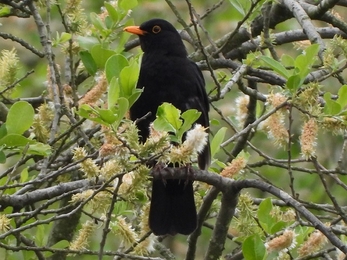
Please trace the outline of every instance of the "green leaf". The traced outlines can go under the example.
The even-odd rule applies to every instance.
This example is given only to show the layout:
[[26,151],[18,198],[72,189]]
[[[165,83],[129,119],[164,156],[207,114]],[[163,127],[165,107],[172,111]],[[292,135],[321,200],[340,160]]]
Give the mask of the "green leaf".
[[122,96],[127,97],[131,96],[136,86],[139,75],[140,68],[138,64],[135,60],[132,60],[132,61],[129,66],[123,68],[119,75],[120,85],[122,90],[121,93],[123,93]]
[[52,46],[55,47],[59,44],[60,38],[59,32],[57,30],[56,32],[56,39],[53,39],[52,42]]
[[129,103],[127,99],[122,97],[121,96],[118,100],[118,115],[119,119],[123,119],[129,109]]
[[104,68],[107,61],[112,55],[117,54],[113,51],[108,49],[103,48],[100,44],[93,46],[91,50],[91,54],[98,68],[102,69]]
[[285,54],[283,54],[281,58],[281,62],[284,66],[289,67],[294,67],[295,63],[295,61],[292,56]]
[[121,0],[120,3],[121,10],[122,9],[126,11],[130,10],[131,9],[132,9],[138,5],[138,4],[137,0]]
[[342,85],[338,92],[338,99],[335,101],[342,107],[340,108],[345,108],[347,104],[347,85],[343,85],[343,87]]
[[154,129],[156,129],[158,131],[172,132],[175,133],[176,131],[176,129],[163,117],[158,117],[154,120],[153,125]]
[[[231,4],[235,9],[236,10],[243,16],[247,15],[246,14],[243,6],[239,0],[229,0],[229,1]],[[244,0],[240,0],[242,1]]]
[[89,51],[81,51],[80,50],[79,55],[86,69],[90,75],[94,76],[97,71],[97,65],[95,61]]
[[264,243],[258,234],[256,234],[246,238],[242,245],[242,250],[244,259],[249,260],[261,260],[265,259],[266,253],[266,249]]
[[118,104],[117,115],[118,120],[116,121],[116,125],[113,126],[116,128],[117,128],[121,121],[125,116],[127,112],[129,109],[129,103],[127,99],[122,97],[121,97],[118,99],[117,106]]
[[[45,251],[47,252],[43,252],[43,257],[44,255],[45,259],[51,257],[54,253],[50,251]],[[36,258],[30,258],[31,259],[29,260],[33,260]],[[23,258],[25,259],[29,259],[29,258]]]
[[320,47],[319,44],[314,44],[310,45],[310,46],[306,48],[304,52],[306,57],[307,57],[308,61],[310,61],[310,65],[312,66],[317,59],[317,56],[319,52]]
[[129,100],[128,105],[130,108],[138,98],[142,92],[142,90],[136,88],[136,85],[139,73],[139,66],[137,62],[133,59],[129,64],[127,60],[123,55],[117,54],[109,58],[106,64],[106,74],[107,78],[110,83],[110,87],[108,97],[109,104],[109,108],[113,106],[117,101],[119,97],[124,97]]
[[8,6],[2,6],[0,9],[0,17],[3,17],[9,15],[11,12],[11,8]]
[[184,133],[190,129],[195,121],[199,118],[202,113],[195,109],[190,109],[181,114],[181,111],[175,107],[170,103],[165,102],[158,107],[155,120],[153,123],[155,129],[159,131],[164,131],[172,133],[170,136],[171,140],[175,142],[182,143],[182,138]]
[[[340,110],[342,111],[338,113],[338,116],[347,116],[347,111],[345,108],[344,110]],[[343,120],[345,125],[347,125],[347,121],[345,120]],[[342,118],[341,119],[342,121]]]
[[58,32],[56,32],[56,38],[57,39],[53,40],[53,46],[55,47],[59,45],[60,44],[62,44],[70,40],[72,36],[70,33],[62,32],[62,33],[60,36]]
[[[37,257],[34,252],[35,251],[20,250],[16,256],[16,253],[18,252],[11,254],[11,257],[7,258],[12,260],[15,259],[21,259],[32,260],[37,259]],[[42,254],[46,255],[45,253]],[[52,254],[51,251],[50,253]]]
[[35,143],[29,145],[28,151],[26,151],[30,154],[37,155],[47,156],[51,155],[52,149],[51,151],[51,146],[47,145],[49,144],[44,144],[39,142],[35,142]]
[[113,30],[114,25],[115,25],[111,17],[110,16],[106,16],[105,18],[105,22],[104,20],[107,29],[112,30]]
[[90,18],[92,23],[97,29],[101,31],[105,29],[106,29],[106,28],[102,20],[101,19],[96,13],[92,12],[90,15]]
[[23,136],[18,134],[9,134],[4,137],[4,138],[0,139],[0,146],[3,146],[7,148],[17,148],[21,150],[22,150],[28,145],[26,152],[29,154],[47,156],[51,154],[51,148],[49,145],[34,141]]
[[260,203],[259,208],[257,212],[258,219],[261,224],[261,225],[266,232],[269,233],[270,233],[272,225],[276,224],[275,223],[275,219],[271,216],[270,212],[271,212],[273,206],[270,198],[267,198]]
[[93,46],[94,46],[100,43],[99,42],[97,38],[90,36],[77,36],[77,41],[80,47],[85,50],[91,50]]
[[311,232],[314,232],[315,228],[314,227],[298,226],[295,229],[295,233],[297,234],[296,239],[298,245],[300,245],[304,243]]
[[241,157],[246,161],[248,161],[250,157],[250,154],[249,153],[244,151],[243,149],[237,156],[237,157]]
[[97,109],[98,115],[99,113],[100,118],[102,121],[107,123],[110,124],[114,123],[117,119],[117,117],[111,110],[107,109]]
[[117,22],[118,20],[118,13],[116,9],[111,4],[107,2],[104,2],[104,5],[109,15],[113,21],[113,22]]
[[114,54],[116,55],[112,55],[106,62],[105,67],[106,77],[109,83],[113,77],[119,78],[120,77],[120,73],[124,67],[128,66],[129,65],[128,61],[123,55],[119,54]]
[[215,172],[219,174],[220,173],[220,168],[225,169],[224,168],[228,165],[223,162],[218,160],[215,160],[215,163],[220,167],[218,170],[217,168]]
[[90,105],[85,104],[81,104],[83,105],[80,105],[79,110],[82,110],[84,114],[85,113],[89,113],[87,114],[92,113],[93,109]]
[[0,127],[0,139],[7,135],[7,132],[6,123],[3,123]]
[[38,246],[42,246],[46,243],[44,243],[46,232],[46,227],[43,225],[38,225],[36,228],[35,241]]
[[51,246],[51,248],[58,249],[64,249],[68,247],[69,247],[69,241],[67,240],[61,240],[55,244]]
[[170,114],[171,121],[175,121],[180,119],[179,118],[180,111],[173,106],[172,104],[168,103],[163,103],[162,105],[158,107],[156,115],[156,119],[154,120],[153,125],[156,130],[161,131],[171,132],[176,134],[178,128],[173,125],[169,120],[167,114]]
[[303,54],[299,55],[295,60],[295,66],[296,68],[299,72],[300,77],[303,79],[310,73],[311,68],[317,59],[317,55],[319,51],[319,45],[317,44],[313,44],[306,48]]
[[275,223],[274,223],[271,228],[270,233],[270,234],[274,234],[284,229],[291,224],[293,224],[289,222],[279,221]]
[[116,77],[113,77],[110,82],[108,92],[108,108],[111,109],[114,107],[117,101],[120,96],[120,88],[118,80]]
[[25,167],[20,174],[20,182],[23,183],[27,181],[29,176],[28,169],[29,168]]
[[160,106],[158,108],[157,112],[157,116],[164,116],[167,121],[174,127],[176,131],[175,132],[182,126],[182,120],[180,120],[180,112],[182,112],[170,103],[165,102]]
[[[115,50],[118,54],[119,53],[124,51],[124,46],[127,41],[128,43],[128,41],[131,36],[131,34],[129,33],[120,33],[117,38],[118,42],[117,46],[115,46]],[[132,25],[135,23],[131,20],[133,19],[129,19],[124,25],[124,27],[131,25]],[[128,17],[127,18],[128,20]]]
[[226,127],[221,127],[223,128],[220,128],[213,138],[211,142],[211,157],[213,158],[215,154],[219,151],[221,147],[221,143],[223,142],[227,129]]
[[70,33],[62,32],[62,33],[60,37],[60,44],[64,43],[70,40],[72,36]]
[[34,117],[34,110],[33,108],[28,102],[24,101],[19,101],[15,103],[14,103],[9,110],[7,117],[6,123],[7,133],[22,134],[32,126]]
[[123,215],[123,216],[129,213],[129,202],[125,201],[120,201],[116,203],[115,202],[113,213],[116,216]]
[[77,114],[84,118],[88,119],[95,122],[105,125],[110,125],[101,119],[99,114],[95,109],[88,105],[86,104],[84,104],[80,106],[78,112],[77,110]]
[[182,139],[183,135],[186,131],[190,130],[192,126],[195,122],[200,116],[201,114],[202,113],[195,109],[191,109],[187,110],[181,114],[181,118],[183,119],[183,123],[178,132],[178,134],[177,134],[179,139]]
[[6,162],[6,157],[5,153],[1,150],[0,151],[0,163],[3,164]]
[[220,124],[219,120],[218,120],[214,118],[213,118],[211,119],[210,120],[210,125],[216,126],[220,126]]
[[286,87],[293,93],[294,93],[299,89],[303,82],[303,80],[300,76],[296,74],[297,75],[293,75],[289,77],[286,83]]
[[265,56],[261,56],[260,59],[268,66],[281,75],[287,79],[290,77],[290,74],[288,70],[279,62],[269,57]]
[[129,104],[129,108],[133,105],[140,96],[142,94],[143,90],[144,89],[138,89],[136,88],[133,93],[130,97],[128,97]]
[[305,78],[308,74],[310,71],[312,63],[310,65],[311,61],[309,61],[305,55],[301,54],[295,60],[295,64],[296,72],[298,72],[298,76],[299,74],[301,78]]
[[110,107],[110,109],[106,109],[94,108],[90,106],[85,104],[80,106],[79,110],[77,113],[81,116],[85,118],[89,119],[93,121],[104,125],[108,125],[116,123],[116,127],[119,124],[128,110],[128,100],[124,98],[120,97],[115,104],[115,107]]
[[186,129],[187,130],[189,130],[193,124],[194,123],[197,121],[201,114],[201,112],[196,109],[190,109],[188,110],[187,110],[181,114],[181,118],[185,119],[184,120],[184,123],[182,127],[186,124],[191,126]]
[[327,115],[336,115],[341,112],[342,109],[340,104],[339,104],[335,101],[331,99],[331,94],[330,92],[326,92],[323,97],[324,97],[325,103],[326,101],[324,108],[324,113]]

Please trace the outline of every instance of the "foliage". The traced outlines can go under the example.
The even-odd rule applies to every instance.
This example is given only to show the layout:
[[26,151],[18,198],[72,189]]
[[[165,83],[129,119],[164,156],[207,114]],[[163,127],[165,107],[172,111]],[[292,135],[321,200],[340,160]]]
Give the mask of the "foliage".
[[[236,0],[207,2],[142,1],[132,0],[106,1],[0,1],[0,37],[8,40],[1,43],[0,72],[0,253],[1,259],[145,259],[201,259],[281,259],[343,259],[347,253],[344,196],[346,192],[346,148],[347,84],[345,80],[347,51],[345,12],[342,1],[326,1],[322,4],[305,1]],[[137,24],[155,16],[162,16],[186,32],[181,34],[187,45],[189,56],[204,72],[211,109],[211,126],[208,130],[195,123],[200,114],[197,110],[181,111],[166,102],[160,106],[146,142],[141,143],[135,123],[129,119],[128,112],[143,91],[136,88],[141,61],[140,43],[122,30],[125,26]],[[159,166],[175,163],[183,167],[161,169],[161,179],[169,178],[174,174],[185,180],[188,163],[195,180],[195,196],[201,222],[197,230],[186,240],[179,236],[158,238],[151,234],[148,224],[151,165],[153,161],[160,162]],[[196,156],[206,142],[209,131],[212,162],[207,172],[195,168]],[[27,31],[20,25],[23,20],[29,25]],[[301,29],[295,29],[292,17]],[[320,20],[319,25],[311,20]]]

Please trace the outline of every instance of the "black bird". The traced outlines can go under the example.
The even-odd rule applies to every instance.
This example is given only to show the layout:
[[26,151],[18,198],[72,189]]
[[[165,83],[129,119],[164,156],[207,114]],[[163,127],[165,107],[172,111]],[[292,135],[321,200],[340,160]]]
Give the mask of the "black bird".
[[[202,113],[197,122],[205,127],[209,127],[209,120],[208,115],[209,107],[208,98],[205,89],[205,82],[201,72],[195,63],[187,58],[187,52],[179,34],[172,24],[162,19],[152,19],[138,26],[127,26],[124,31],[138,35],[143,53],[141,67],[137,87],[145,89],[140,97],[130,109],[130,116],[132,120],[141,118],[150,112],[150,116],[138,121],[137,125],[139,130],[142,143],[149,137],[149,124],[155,120],[157,108],[164,102],[170,103],[183,112],[189,109],[196,109]],[[149,218],[149,225],[152,231],[156,235],[174,234],[179,233],[187,235],[193,232],[197,225],[197,214],[194,199],[193,184],[192,180],[179,180],[169,179],[165,181],[161,180],[153,180],[151,204]],[[206,169],[210,162],[210,148],[207,144],[204,149],[198,156],[198,164],[200,169]]]

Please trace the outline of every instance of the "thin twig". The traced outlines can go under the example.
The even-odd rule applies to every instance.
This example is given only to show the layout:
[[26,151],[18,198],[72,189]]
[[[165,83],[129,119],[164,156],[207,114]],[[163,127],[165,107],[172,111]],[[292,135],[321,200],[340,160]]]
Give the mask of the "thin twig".
[[5,39],[9,39],[13,41],[18,43],[35,54],[39,57],[41,58],[45,57],[45,54],[42,52],[38,50],[34,47],[25,41],[13,35],[7,33],[1,32],[0,33],[0,37],[4,38]]

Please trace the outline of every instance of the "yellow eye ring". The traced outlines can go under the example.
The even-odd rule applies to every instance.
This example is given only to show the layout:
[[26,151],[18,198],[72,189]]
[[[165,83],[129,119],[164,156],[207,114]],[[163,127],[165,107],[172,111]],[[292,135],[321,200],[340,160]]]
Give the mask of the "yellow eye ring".
[[156,34],[160,32],[161,31],[161,27],[157,25],[156,25],[152,28],[152,32]]

